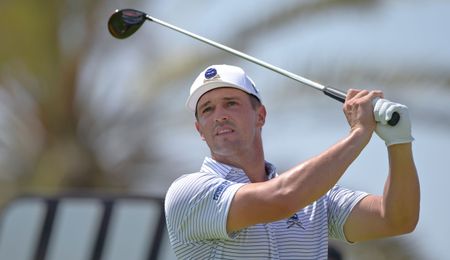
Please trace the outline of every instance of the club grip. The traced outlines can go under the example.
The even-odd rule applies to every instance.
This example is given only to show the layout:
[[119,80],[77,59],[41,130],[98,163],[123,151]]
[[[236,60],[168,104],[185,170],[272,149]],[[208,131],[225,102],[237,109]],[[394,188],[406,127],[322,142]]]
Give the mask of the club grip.
[[[323,92],[326,95],[342,103],[344,103],[346,98],[346,94],[344,91],[337,89],[329,87],[324,87]],[[391,119],[387,123],[391,126],[396,126],[400,119],[400,116],[398,112],[394,112],[392,115]]]
[[397,125],[398,121],[399,123],[400,118],[400,114],[398,112],[394,112],[391,117],[391,118],[388,122],[388,123],[390,126],[394,126]]
[[346,98],[346,93],[340,90],[334,88],[328,87],[324,87],[323,92],[326,95],[342,103],[344,103]]

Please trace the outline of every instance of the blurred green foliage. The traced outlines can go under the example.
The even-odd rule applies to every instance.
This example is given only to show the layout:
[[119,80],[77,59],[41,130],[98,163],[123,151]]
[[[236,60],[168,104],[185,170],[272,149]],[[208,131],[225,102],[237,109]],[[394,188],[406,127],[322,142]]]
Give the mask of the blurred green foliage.
[[[89,50],[89,38],[93,32],[89,26],[84,26],[81,36],[73,35],[77,32],[64,32],[67,26],[61,26],[68,22],[76,22],[76,19],[66,21],[67,16],[78,16],[82,22],[94,13],[99,4],[95,1],[69,1],[47,0],[43,1],[9,0],[1,2],[0,29],[0,89],[4,97],[9,100],[8,107],[3,103],[3,109],[12,112],[7,122],[9,131],[3,132],[2,137],[10,144],[2,149],[5,154],[14,153],[15,160],[7,160],[1,165],[2,175],[0,179],[0,198],[3,202],[20,193],[27,192],[38,192],[49,193],[81,188],[100,187],[122,190],[127,186],[124,180],[115,180],[113,176],[106,176],[98,166],[91,150],[84,139],[76,133],[79,116],[74,104],[80,61]],[[64,48],[61,37],[69,36],[81,42],[73,48]],[[23,110],[31,101],[32,109]],[[21,142],[27,134],[27,142]]]

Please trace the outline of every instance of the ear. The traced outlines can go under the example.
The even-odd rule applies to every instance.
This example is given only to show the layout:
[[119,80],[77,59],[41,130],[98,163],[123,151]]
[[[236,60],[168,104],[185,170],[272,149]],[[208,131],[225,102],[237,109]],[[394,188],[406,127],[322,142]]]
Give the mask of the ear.
[[260,128],[261,127],[265,124],[265,120],[267,113],[264,105],[260,105],[257,110],[257,124]]
[[200,135],[202,140],[205,141],[205,138],[201,130],[201,129],[200,125],[198,121],[196,121],[195,124],[195,126],[197,130]]

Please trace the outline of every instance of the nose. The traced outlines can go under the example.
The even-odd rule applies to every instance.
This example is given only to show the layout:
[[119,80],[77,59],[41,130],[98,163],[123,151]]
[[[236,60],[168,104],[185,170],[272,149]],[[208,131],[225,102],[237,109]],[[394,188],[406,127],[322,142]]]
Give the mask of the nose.
[[221,122],[228,121],[230,118],[229,114],[227,114],[224,110],[219,108],[219,109],[216,110],[216,120],[217,122]]
[[222,122],[227,121],[229,120],[229,116],[224,114],[222,115],[220,115],[216,117],[216,121],[218,122]]

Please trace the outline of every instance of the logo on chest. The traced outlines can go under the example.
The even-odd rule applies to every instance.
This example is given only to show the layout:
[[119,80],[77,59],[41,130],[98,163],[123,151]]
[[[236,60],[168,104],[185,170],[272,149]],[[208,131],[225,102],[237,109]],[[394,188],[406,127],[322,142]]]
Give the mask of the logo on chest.
[[287,228],[290,228],[294,226],[300,227],[301,229],[305,230],[305,229],[300,220],[296,212],[294,215],[290,217],[287,221]]

